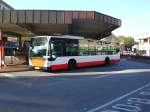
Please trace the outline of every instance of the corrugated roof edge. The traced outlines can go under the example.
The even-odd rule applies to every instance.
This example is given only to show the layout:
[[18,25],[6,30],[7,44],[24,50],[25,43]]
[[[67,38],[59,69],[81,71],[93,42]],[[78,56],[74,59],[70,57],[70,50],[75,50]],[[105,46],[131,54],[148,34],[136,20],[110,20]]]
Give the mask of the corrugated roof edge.
[[0,0],[0,2],[1,2],[11,9],[12,10],[16,10],[11,6],[7,4],[7,3],[2,0]]

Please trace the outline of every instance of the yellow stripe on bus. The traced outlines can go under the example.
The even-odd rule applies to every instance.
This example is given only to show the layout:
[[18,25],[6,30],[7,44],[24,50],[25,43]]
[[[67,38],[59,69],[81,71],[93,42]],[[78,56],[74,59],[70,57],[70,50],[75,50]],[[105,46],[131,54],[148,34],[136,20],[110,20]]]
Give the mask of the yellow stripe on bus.
[[31,59],[32,66],[43,67],[45,63],[45,60],[41,59]]

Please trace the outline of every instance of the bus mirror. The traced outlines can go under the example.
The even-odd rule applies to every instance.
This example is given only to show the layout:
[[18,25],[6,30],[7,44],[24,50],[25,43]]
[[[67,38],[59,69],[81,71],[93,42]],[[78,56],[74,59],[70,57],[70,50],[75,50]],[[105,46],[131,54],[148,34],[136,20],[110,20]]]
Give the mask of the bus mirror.
[[56,58],[55,54],[54,56],[53,54],[52,57],[48,58],[48,61],[54,61]]
[[52,58],[55,59],[57,57],[54,55],[52,55]]
[[44,59],[49,59],[51,57],[49,56],[43,56]]

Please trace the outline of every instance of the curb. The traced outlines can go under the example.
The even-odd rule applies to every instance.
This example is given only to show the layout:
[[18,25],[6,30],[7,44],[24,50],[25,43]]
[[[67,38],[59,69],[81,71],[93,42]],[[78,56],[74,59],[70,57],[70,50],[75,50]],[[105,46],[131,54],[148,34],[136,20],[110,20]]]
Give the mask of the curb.
[[16,72],[29,71],[33,71],[33,69],[29,68],[21,68],[23,69],[19,68],[21,69],[11,69],[13,70],[9,69],[0,69],[0,73],[5,73]]

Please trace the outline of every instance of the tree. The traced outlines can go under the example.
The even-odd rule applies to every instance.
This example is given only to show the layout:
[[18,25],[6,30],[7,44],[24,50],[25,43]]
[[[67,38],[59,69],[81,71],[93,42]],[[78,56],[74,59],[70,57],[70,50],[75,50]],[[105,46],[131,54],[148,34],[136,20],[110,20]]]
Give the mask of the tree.
[[121,49],[122,51],[125,50],[131,50],[133,45],[134,45],[134,38],[130,36],[129,37],[123,36],[118,36],[120,44]]
[[134,45],[134,38],[132,37],[125,37],[124,40],[124,45],[126,50],[131,50],[133,45]]
[[112,41],[117,42],[120,44],[120,49],[121,51],[126,50],[131,50],[133,45],[134,45],[134,38],[130,36],[129,37],[123,36],[118,36],[112,35],[110,36],[105,38],[107,42],[108,41]]

